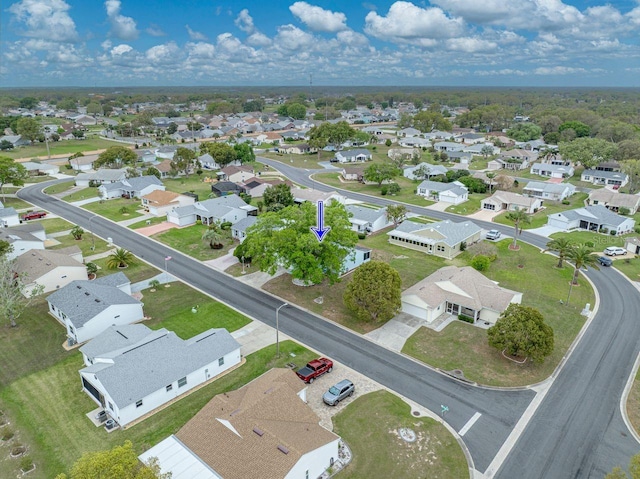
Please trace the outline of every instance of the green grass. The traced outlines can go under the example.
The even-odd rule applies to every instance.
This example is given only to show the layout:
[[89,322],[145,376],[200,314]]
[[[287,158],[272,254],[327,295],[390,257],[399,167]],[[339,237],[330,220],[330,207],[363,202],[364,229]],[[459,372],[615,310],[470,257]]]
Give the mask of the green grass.
[[553,239],[563,238],[567,238],[576,243],[580,244],[591,243],[595,251],[601,251],[610,246],[617,246],[624,247],[624,237],[630,235],[620,236],[613,236],[606,234],[602,234],[590,231],[580,230],[581,231],[563,232],[554,233],[549,237]]
[[[105,252],[111,249],[108,245],[108,243],[96,236],[93,239],[91,233],[88,232],[83,235],[81,240],[75,240],[71,234],[61,236],[54,239],[60,243],[47,249],[54,250],[72,246],[79,246],[85,258],[92,255]],[[95,249],[92,248],[95,241]]]
[[[72,154],[78,152],[92,151],[100,149],[105,149],[111,146],[120,146],[122,143],[96,138],[88,138],[84,140],[69,140],[49,143],[50,151],[50,155],[55,155]],[[47,150],[45,144],[35,144],[37,145],[20,147],[11,151],[3,152],[3,155],[14,159],[21,158],[26,158],[47,157]]]
[[636,256],[637,257],[633,257],[618,259],[614,260],[613,266],[615,267],[633,281],[640,281],[640,257]]
[[435,222],[435,220],[422,216],[412,216],[410,219],[412,222],[424,224],[429,224]]
[[[224,328],[231,332],[241,328],[252,321],[242,314],[198,291],[180,282],[172,282],[168,288],[161,284],[154,293],[147,289],[143,291],[143,298],[145,315],[152,318],[144,324],[153,329],[165,328],[176,333],[181,338],[188,339],[211,328]],[[192,313],[192,308],[197,305],[198,309],[197,313]]]
[[274,367],[283,367],[291,360],[290,353],[296,354],[296,362],[303,364],[318,355],[290,341],[280,342],[281,358],[275,356],[275,344],[246,357],[246,363],[234,371],[185,397],[146,420],[124,431],[120,430],[107,434],[103,428],[96,427],[85,417],[86,413],[97,407],[81,389],[78,372],[83,366],[81,355],[78,351],[58,364],[18,380],[0,392],[0,401],[4,410],[8,411],[14,424],[29,445],[30,453],[39,468],[28,477],[48,479],[61,472],[67,471],[83,453],[107,449],[130,439],[139,453],[177,431],[215,395],[238,388]]
[[136,262],[123,269],[109,269],[106,265],[108,258],[101,258],[90,261],[99,266],[98,277],[107,276],[119,272],[123,272],[129,279],[133,283],[145,280],[153,277],[161,273],[161,271],[139,259],[136,259]]
[[216,177],[214,172],[208,172],[199,177],[196,175],[192,175],[187,178],[184,177],[172,179],[167,179],[163,180],[166,190],[178,193],[192,192],[198,195],[199,202],[200,201],[206,200],[211,193],[211,183],[204,182],[204,177],[210,177],[214,178]]
[[[162,216],[164,217],[155,217],[135,223],[131,225],[129,225],[129,228],[134,229],[138,229],[146,227],[152,225],[160,224],[161,223],[166,222],[166,216]],[[146,223],[149,222],[151,223]]]
[[485,159],[481,157],[475,156],[471,158],[473,159],[469,165],[469,169],[472,170],[483,170],[488,168],[488,163],[489,159]]
[[[105,200],[104,202],[95,202],[84,205],[83,208],[93,212],[99,215],[117,222],[141,216],[143,215],[136,210],[141,209],[141,203],[139,199],[116,198],[116,199]],[[120,210],[125,207],[128,212],[123,214]]]
[[44,189],[44,192],[51,195],[61,193],[67,191],[75,186],[73,181],[66,181],[68,182],[58,183],[50,186]]
[[76,191],[62,198],[64,202],[65,201],[70,203],[76,201],[78,201],[91,198],[95,198],[99,197],[98,187],[88,187]]
[[[538,309],[555,332],[555,350],[542,364],[527,363],[520,365],[503,358],[499,352],[488,346],[486,330],[456,320],[439,333],[424,327],[419,329],[405,344],[403,352],[435,367],[445,370],[461,369],[468,379],[484,384],[496,386],[521,386],[541,381],[550,375],[561,360],[586,320],[579,314],[586,303],[594,304],[595,295],[589,283],[581,276],[578,286],[573,286],[569,306],[560,306],[560,300],[567,301],[573,268],[567,265],[562,269],[556,269],[557,257],[539,253],[538,248],[521,243],[519,252],[508,250],[509,240],[503,240],[498,245],[498,257],[484,275],[506,288],[524,292],[522,304]],[[461,266],[470,260],[470,255],[465,252],[455,260]]]
[[42,183],[48,181],[50,181],[56,179],[56,178],[47,175],[43,175],[41,176],[31,176],[25,180],[25,184],[35,184]]
[[[577,193],[568,198],[570,204],[566,205],[558,201],[549,201],[545,200],[543,204],[544,208],[530,216],[530,224],[522,224],[522,229],[530,229],[537,228],[547,225],[548,215],[549,215],[572,209],[579,208],[584,206],[584,200],[588,197],[588,193]],[[506,217],[509,212],[504,212],[494,217],[493,222],[499,223],[504,225],[513,226],[513,222],[509,221]]]
[[208,242],[201,239],[207,228],[205,225],[194,225],[182,228],[175,228],[153,235],[152,237],[173,248],[197,259],[204,261],[217,258],[226,255],[237,243],[232,239],[230,230],[223,232],[224,236],[222,242],[225,246],[221,249],[211,249]]
[[637,433],[640,433],[640,369],[636,374],[634,382],[629,394],[626,406],[627,413],[632,424],[632,425]]
[[72,229],[75,225],[61,218],[46,218],[39,221],[44,227],[46,233],[48,234],[60,232]]
[[473,193],[468,195],[469,200],[460,204],[447,207],[445,211],[451,213],[462,215],[464,216],[472,214],[480,210],[481,208],[481,201],[486,198],[488,198],[486,194]]
[[[443,425],[430,418],[412,416],[410,406],[396,396],[386,391],[376,391],[358,398],[334,417],[334,432],[342,437],[352,450],[353,456],[352,462],[337,476],[344,479],[393,477],[394,478],[419,478],[442,479],[446,478],[457,479],[469,476],[466,458],[459,444]],[[418,439],[412,443],[406,442],[400,438],[397,431],[401,427],[413,429]]]
[[17,210],[28,208],[36,208],[32,204],[17,198],[13,197],[2,197],[0,200],[3,204],[5,208],[9,207],[13,207]]

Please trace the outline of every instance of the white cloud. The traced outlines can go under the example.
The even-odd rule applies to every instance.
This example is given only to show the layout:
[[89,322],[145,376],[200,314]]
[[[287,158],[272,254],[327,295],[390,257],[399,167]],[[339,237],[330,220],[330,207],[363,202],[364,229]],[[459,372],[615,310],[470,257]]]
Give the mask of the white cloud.
[[124,40],[133,40],[137,38],[139,34],[135,20],[133,18],[124,16],[120,14],[121,6],[121,0],[106,0],[104,5],[106,10],[109,22],[111,26],[111,34],[117,38]]
[[110,53],[112,56],[121,55],[131,52],[134,48],[129,45],[125,44],[121,44],[116,46],[111,49]]
[[155,65],[162,64],[177,64],[180,59],[181,51],[177,45],[173,42],[170,42],[165,44],[157,45],[148,49],[145,53],[145,56],[149,62]]
[[274,41],[276,47],[286,50],[292,50],[311,49],[314,45],[316,43],[312,35],[290,24],[278,27],[278,31]]
[[288,8],[292,14],[302,21],[310,30],[318,32],[338,32],[347,29],[346,22],[347,19],[345,14],[341,12],[334,12],[315,6],[303,1],[297,1]]
[[411,3],[403,1],[396,1],[390,8],[386,16],[382,16],[373,11],[367,14],[366,18],[365,33],[380,39],[403,43],[408,43],[423,46],[432,46],[436,44],[435,40],[455,37],[461,35],[464,31],[464,22],[459,18],[449,18],[444,11],[439,8],[421,8]]
[[255,25],[254,24],[253,19],[249,13],[248,9],[244,9],[240,11],[240,12],[234,22],[237,27],[242,31],[250,35],[256,31]]
[[34,38],[41,38],[56,42],[77,42],[78,36],[75,23],[68,13],[70,6],[63,0],[22,0],[9,7],[8,11],[15,15],[17,21],[26,25],[27,30],[20,32],[22,35]]
[[112,44],[111,40],[104,40],[100,45],[103,50],[107,50],[111,49],[112,45]]
[[493,42],[477,38],[465,37],[460,37],[458,38],[453,38],[446,41],[446,45],[449,50],[458,51],[469,53],[486,52],[490,52],[496,50],[498,46],[495,42]]
[[207,40],[207,36],[199,32],[192,30],[188,24],[185,27],[188,33],[191,40],[203,41]]
[[340,43],[351,46],[365,46],[369,44],[368,38],[364,35],[360,33],[355,32],[351,30],[344,31],[340,32],[335,36]]
[[260,32],[255,32],[246,39],[247,44],[252,46],[259,47],[266,47],[272,44],[272,40],[264,34]]
[[534,70],[535,75],[558,75],[579,74],[586,73],[586,70],[583,68],[579,68],[563,66],[555,66],[551,67],[539,67]]
[[162,29],[162,28],[157,25],[152,23],[150,26],[145,29],[145,32],[149,35],[154,37],[158,37],[165,36],[166,34]]
[[190,59],[194,58],[203,59],[215,59],[215,46],[209,43],[203,42],[198,42],[196,43],[190,42],[185,45],[185,49],[188,53]]

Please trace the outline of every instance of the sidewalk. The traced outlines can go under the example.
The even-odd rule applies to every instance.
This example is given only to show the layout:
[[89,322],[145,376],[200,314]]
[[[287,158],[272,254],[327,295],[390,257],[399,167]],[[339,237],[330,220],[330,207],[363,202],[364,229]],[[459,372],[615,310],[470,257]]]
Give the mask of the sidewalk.
[[153,218],[155,218],[156,217],[148,213],[146,213],[141,216],[137,216],[134,218],[124,220],[117,222],[117,224],[123,226],[127,227],[133,224]]
[[239,260],[233,254],[235,247],[229,251],[229,253],[221,257],[212,260],[208,260],[203,263],[208,266],[221,271],[225,271],[229,267],[239,263]]
[[91,203],[98,202],[102,199],[99,197],[93,197],[95,198],[90,198],[82,200],[75,201],[70,203],[71,205],[76,206],[82,206]]
[[[275,343],[276,341],[276,330],[273,328],[259,321],[253,321],[244,327],[231,333],[231,336],[239,342],[241,346],[241,353],[245,356]],[[280,332],[279,337],[280,342],[291,338]]]

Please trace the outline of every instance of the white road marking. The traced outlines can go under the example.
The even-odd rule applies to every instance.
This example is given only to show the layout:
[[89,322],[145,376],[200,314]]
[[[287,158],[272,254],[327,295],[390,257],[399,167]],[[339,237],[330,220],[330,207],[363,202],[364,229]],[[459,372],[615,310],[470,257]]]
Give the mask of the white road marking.
[[464,436],[481,416],[482,414],[478,412],[476,412],[463,427],[458,433],[460,436]]

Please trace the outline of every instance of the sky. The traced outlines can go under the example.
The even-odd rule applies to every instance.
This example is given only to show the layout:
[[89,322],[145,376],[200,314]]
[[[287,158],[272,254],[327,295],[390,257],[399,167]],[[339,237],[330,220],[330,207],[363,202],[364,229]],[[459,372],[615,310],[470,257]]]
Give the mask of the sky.
[[3,0],[0,9],[0,86],[41,87],[81,86],[90,87],[129,86],[207,86],[312,85],[358,86],[589,86],[640,87],[640,0],[452,0],[397,1],[389,0],[314,0],[307,1],[257,0]]

